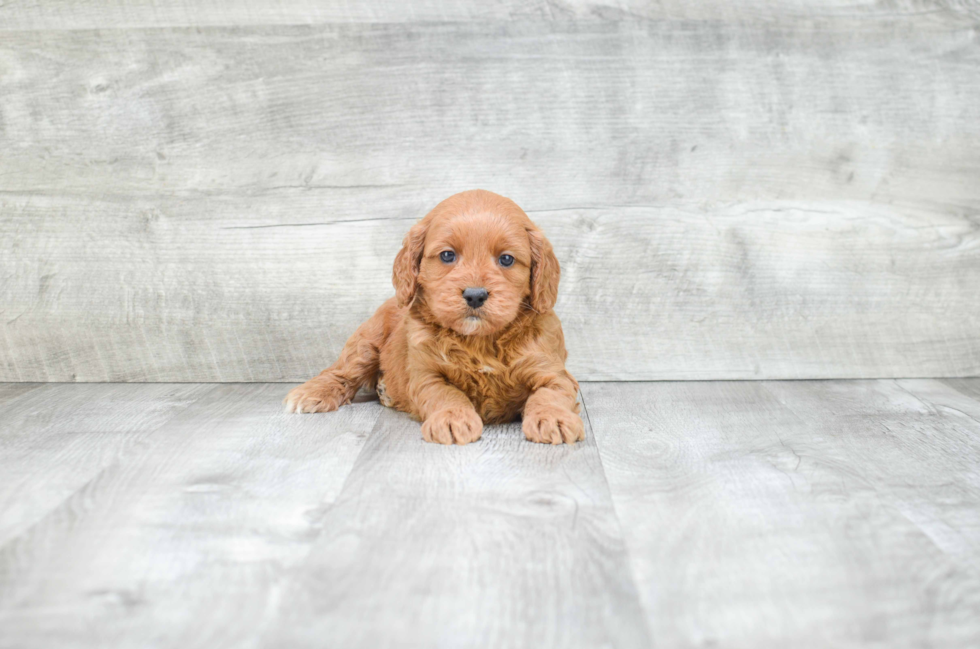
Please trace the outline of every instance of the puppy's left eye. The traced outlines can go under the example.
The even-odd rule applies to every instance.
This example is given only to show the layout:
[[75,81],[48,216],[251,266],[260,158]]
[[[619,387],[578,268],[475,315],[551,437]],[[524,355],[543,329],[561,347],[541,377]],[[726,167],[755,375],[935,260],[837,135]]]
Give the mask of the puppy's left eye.
[[441,261],[448,264],[454,262],[456,257],[455,252],[448,250],[440,253],[440,257]]
[[499,264],[504,267],[508,267],[512,266],[515,260],[514,257],[508,254],[502,254],[498,259]]

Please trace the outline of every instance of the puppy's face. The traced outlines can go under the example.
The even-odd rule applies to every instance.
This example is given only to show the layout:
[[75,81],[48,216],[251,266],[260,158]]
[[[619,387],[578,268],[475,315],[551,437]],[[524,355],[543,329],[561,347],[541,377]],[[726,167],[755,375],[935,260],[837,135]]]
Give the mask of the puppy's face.
[[464,335],[490,335],[502,329],[517,316],[522,303],[530,291],[531,251],[526,229],[506,214],[482,211],[448,216],[434,221],[428,230],[419,272],[419,283],[429,309],[441,325]]
[[509,199],[481,190],[474,190],[456,195],[442,202],[410,231],[395,262],[393,278],[400,303],[407,304],[420,295],[434,318],[442,326],[468,336],[487,336],[500,331],[516,318],[523,305],[542,313],[551,308],[557,295],[558,263],[547,240],[521,209]]

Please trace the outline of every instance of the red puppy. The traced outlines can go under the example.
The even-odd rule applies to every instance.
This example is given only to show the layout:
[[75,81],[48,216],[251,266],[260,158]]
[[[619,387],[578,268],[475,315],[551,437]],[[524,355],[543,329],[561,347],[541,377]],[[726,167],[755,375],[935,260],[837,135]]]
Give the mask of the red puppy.
[[430,442],[466,444],[480,438],[484,423],[505,423],[522,416],[524,433],[530,441],[555,444],[579,441],[585,437],[576,399],[579,385],[563,365],[567,356],[560,322],[553,309],[558,289],[560,268],[549,241],[512,200],[481,189],[455,194],[438,205],[409,231],[394,262],[393,281],[397,296],[389,300],[350,337],[335,364],[288,394],[284,401],[288,412],[306,413],[332,411],[349,402],[362,384],[376,388],[383,404],[402,410],[422,420],[422,436]]

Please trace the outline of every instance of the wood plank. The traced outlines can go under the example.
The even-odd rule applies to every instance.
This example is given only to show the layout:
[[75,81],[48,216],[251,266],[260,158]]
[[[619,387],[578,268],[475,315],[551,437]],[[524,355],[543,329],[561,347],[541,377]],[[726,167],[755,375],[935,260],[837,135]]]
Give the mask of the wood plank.
[[980,576],[976,542],[980,509],[980,424],[927,405],[896,381],[827,382],[606,384],[585,384],[583,392],[654,640],[660,644],[771,647],[927,646],[970,647],[980,638]]
[[[980,230],[967,215],[937,215],[929,211],[835,202],[818,205],[787,202],[718,206],[710,217],[686,206],[533,212],[532,217],[546,229],[564,266],[558,312],[564,322],[571,371],[580,379],[650,379],[960,376],[980,374],[980,303],[974,291],[980,283]],[[9,380],[135,381],[304,381],[332,363],[348,335],[392,294],[390,268],[401,238],[415,217],[363,222],[324,217],[316,200],[139,200],[131,203],[24,198],[4,234],[15,253],[7,265],[12,279],[0,287],[8,323],[0,340],[0,376]],[[69,217],[86,222],[84,238],[63,224]],[[263,227],[265,206],[275,213],[280,227]],[[156,215],[142,226],[145,210]],[[305,220],[318,226],[292,227]]]
[[916,463],[904,465],[905,473],[888,470],[890,485],[898,494],[897,505],[905,516],[916,523],[943,551],[961,562],[970,564],[976,572],[980,572],[980,440],[980,379],[958,379],[958,388],[933,380],[899,380],[897,385],[919,401],[918,409],[925,420],[938,419],[943,424],[932,427],[909,427],[914,433]]
[[442,197],[478,185],[514,197],[551,234],[565,268],[561,302],[574,372],[582,379],[774,378],[980,375],[979,255],[980,87],[974,82],[980,57],[971,26],[846,17],[774,23],[676,22],[541,22],[121,30],[10,32],[0,44],[3,154],[0,165],[0,316],[8,322],[0,337],[0,380],[83,380],[299,381],[329,365],[354,327],[390,294],[390,264],[403,231]]
[[[0,548],[0,622],[4,643],[17,647],[80,646],[234,646],[256,636],[266,622],[265,613],[274,606],[282,576],[291,565],[303,558],[317,535],[319,512],[335,498],[381,408],[377,401],[356,404],[325,416],[285,416],[280,401],[289,387],[279,384],[209,386],[203,398],[149,435],[145,429],[140,445],[104,468],[53,511]],[[62,424],[62,438],[70,436],[73,426],[98,425],[84,412]],[[100,407],[111,410],[112,400],[104,400]],[[40,475],[31,484],[44,484]]]
[[[862,385],[865,390],[856,390],[850,385],[833,382],[809,386],[781,382],[768,389],[801,416],[810,419],[815,430],[833,430],[840,456],[857,460],[864,488],[874,489],[879,500],[916,526],[946,560],[936,562],[917,556],[908,558],[911,566],[921,571],[920,596],[923,604],[921,637],[929,637],[936,646],[975,646],[980,639],[980,454],[980,403],[936,380],[903,380]],[[980,380],[967,379],[960,382],[980,389]]]
[[526,209],[659,204],[665,201],[840,200],[919,203],[939,211],[976,206],[980,109],[975,79],[980,49],[969,26],[843,19],[788,24],[520,22],[497,25],[463,24],[110,30],[103,32],[26,32],[5,34],[0,50],[6,72],[1,81],[5,153],[0,162],[4,191],[91,196],[260,194],[318,190],[329,199],[363,189],[356,215],[377,218],[374,196],[385,210],[392,202],[413,215],[456,190],[482,186],[513,197]]
[[422,442],[418,424],[399,412],[384,411],[338,499],[320,521],[322,533],[307,558],[293,568],[279,605],[276,620],[263,635],[262,646],[415,647],[543,647],[650,646],[627,564],[627,558],[591,433],[580,445],[555,447],[530,444],[515,425],[487,427],[481,441],[464,447],[446,447]]
[[980,381],[973,379],[968,378],[964,379],[945,379],[940,382],[963,394],[976,400],[980,401]]
[[39,383],[0,383],[0,412],[9,407],[22,395],[44,385]]
[[[860,389],[846,383],[812,384],[778,383],[768,388],[781,401],[810,420],[814,428],[832,431],[839,444],[839,452],[850,458],[863,459],[861,479],[877,490],[879,498],[892,506],[923,531],[934,544],[959,565],[972,567],[973,578],[980,576],[980,413],[980,401],[937,380],[917,379],[857,385]],[[980,386],[980,379],[961,379],[960,386],[969,385],[975,392]],[[968,602],[980,608],[980,597]],[[980,638],[980,628],[976,628],[975,637]]]
[[4,399],[0,406],[0,546],[27,530],[59,506],[108,467],[140,452],[150,435],[192,403],[207,394],[211,386],[187,385],[119,385],[93,384],[84,386],[60,384],[41,385],[7,384],[0,387],[0,395],[17,391],[19,385],[27,387],[17,399]]
[[122,3],[99,0],[59,0],[55,2],[33,2],[29,0],[6,0],[0,7],[0,30],[51,29],[104,29],[108,28],[228,25],[316,24],[327,22],[409,23],[455,21],[546,20],[608,20],[639,19],[775,21],[797,18],[822,18],[839,16],[886,17],[915,16],[917,20],[975,20],[980,13],[974,2],[950,2],[903,0],[881,3],[870,0],[740,0],[736,2],[717,0],[692,3],[681,0],[610,0],[605,2],[589,0],[495,0],[476,3],[463,3],[451,0],[414,0],[410,3],[393,0],[375,0],[365,3],[307,0],[197,0],[132,0]]

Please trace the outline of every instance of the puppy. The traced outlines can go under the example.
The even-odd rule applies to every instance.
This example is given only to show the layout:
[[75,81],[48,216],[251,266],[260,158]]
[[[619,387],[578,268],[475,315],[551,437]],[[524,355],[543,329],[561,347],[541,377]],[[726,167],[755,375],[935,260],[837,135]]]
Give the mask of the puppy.
[[306,413],[331,411],[349,402],[363,384],[376,389],[383,404],[403,411],[422,421],[422,437],[429,442],[465,444],[480,438],[484,424],[511,422],[521,416],[524,435],[531,441],[556,444],[576,442],[585,438],[577,400],[578,384],[565,367],[566,353],[561,325],[553,309],[558,290],[560,267],[549,242],[521,208],[509,199],[484,190],[470,190],[444,200],[410,229],[394,262],[393,283],[397,294],[382,305],[347,341],[337,362],[313,379],[291,391],[284,400],[287,412]]

